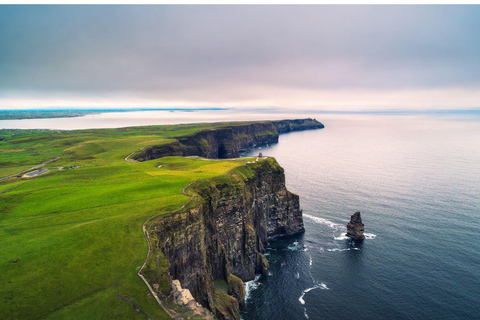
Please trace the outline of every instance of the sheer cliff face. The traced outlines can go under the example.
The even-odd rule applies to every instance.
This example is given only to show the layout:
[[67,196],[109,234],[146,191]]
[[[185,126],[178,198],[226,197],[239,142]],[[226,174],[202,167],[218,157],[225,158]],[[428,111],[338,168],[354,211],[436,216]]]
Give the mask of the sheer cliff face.
[[[267,237],[284,234],[289,235],[304,231],[302,215],[299,206],[299,197],[286,190],[283,170],[272,157],[234,170],[226,176],[200,182],[192,186],[192,191],[198,195],[195,205],[182,212],[160,220],[153,229],[158,240],[157,245],[170,263],[169,271],[171,278],[180,280],[183,288],[188,288],[197,301],[214,312],[220,319],[238,319],[239,305],[244,304],[244,296],[243,281],[252,280],[257,273],[267,273],[268,263],[264,256],[267,244]],[[228,291],[223,293],[223,298],[219,300],[219,290],[216,286],[217,281],[224,281],[228,286]]]
[[220,158],[222,159],[239,157],[241,151],[257,146],[278,142],[278,134],[294,131],[317,129],[324,128],[323,124],[313,119],[297,119],[295,120],[285,120],[228,125],[214,129],[200,131],[192,135],[179,137],[175,141],[163,145],[147,147],[133,158],[138,161],[143,161],[155,159],[166,156],[199,156],[214,159]]
[[180,137],[175,141],[168,144],[146,148],[139,154],[135,156],[135,160],[142,161],[154,159],[166,156],[199,156],[214,159],[222,159],[239,157],[241,151],[259,145],[278,142],[278,134],[275,130],[273,123],[258,123],[242,125],[235,125],[208,130],[203,130],[189,136]]

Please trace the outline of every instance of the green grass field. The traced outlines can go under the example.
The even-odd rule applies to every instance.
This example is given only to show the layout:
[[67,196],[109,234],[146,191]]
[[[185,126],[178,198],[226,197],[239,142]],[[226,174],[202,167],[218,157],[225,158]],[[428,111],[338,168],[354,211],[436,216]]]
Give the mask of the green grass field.
[[[131,163],[124,160],[127,155],[145,146],[169,142],[175,136],[191,134],[200,129],[213,128],[215,124],[205,124],[74,131],[22,130],[0,130],[0,167],[0,178],[15,173],[53,158],[34,151],[38,151],[61,157],[46,166],[51,170],[46,174],[32,178],[15,178],[0,180],[0,319],[145,319],[145,314],[152,319],[167,319],[168,317],[149,294],[148,289],[136,273],[146,258],[147,244],[142,231],[142,224],[150,217],[180,208],[189,198],[180,192],[184,186],[193,181],[221,175],[251,159],[225,161],[175,157],[169,157],[138,163]],[[132,302],[140,308],[141,312],[134,311]],[[17,148],[5,142],[6,140],[22,148]],[[81,166],[74,169],[68,169],[72,166]]]

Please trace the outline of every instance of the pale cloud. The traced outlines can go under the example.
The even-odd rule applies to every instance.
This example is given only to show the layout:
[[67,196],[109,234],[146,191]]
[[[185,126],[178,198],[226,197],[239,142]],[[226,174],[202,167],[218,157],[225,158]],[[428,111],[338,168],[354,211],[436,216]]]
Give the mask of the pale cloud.
[[473,6],[0,6],[0,108],[53,106],[62,107],[115,107],[207,106],[318,108],[462,108],[479,107],[480,67],[480,7]]
[[344,89],[324,91],[303,89],[283,89],[268,87],[254,87],[249,93],[227,92],[227,98],[218,97],[214,95],[214,99],[201,99],[183,100],[177,99],[161,100],[133,97],[129,95],[112,97],[74,97],[70,96],[61,98],[48,96],[37,98],[26,98],[20,97],[0,98],[0,108],[6,109],[13,108],[23,109],[36,108],[135,108],[202,108],[215,107],[245,109],[297,110],[324,111],[387,110],[422,110],[433,109],[437,110],[474,109],[480,107],[480,87],[466,88],[452,88],[417,90],[364,90],[356,89],[348,90]]

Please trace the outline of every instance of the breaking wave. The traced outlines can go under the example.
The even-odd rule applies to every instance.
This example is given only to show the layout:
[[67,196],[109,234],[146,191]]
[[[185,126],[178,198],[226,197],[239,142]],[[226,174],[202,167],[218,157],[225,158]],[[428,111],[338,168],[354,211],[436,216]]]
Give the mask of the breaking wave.
[[295,251],[299,249],[300,249],[299,243],[300,242],[296,241],[294,242],[293,243],[293,244],[287,246],[287,249],[291,251]]
[[[329,226],[330,227],[336,231],[341,232],[339,235],[334,235],[334,240],[345,240],[349,238],[346,235],[346,229],[345,225],[339,224],[328,220],[323,218],[317,217],[307,214],[303,214],[303,217],[305,217],[315,222],[320,224]],[[369,239],[370,240],[375,239],[377,235],[376,235],[372,233],[365,233],[365,239]]]
[[245,283],[245,300],[248,300],[250,297],[251,290],[252,291],[256,289],[260,286],[260,282],[257,280],[259,280],[261,275],[256,275],[254,280],[249,281]]
[[365,234],[365,239],[375,239],[376,237],[376,235],[371,233],[365,233],[364,236]]
[[343,251],[356,250],[360,250],[360,248],[353,247],[351,248],[340,249],[340,248],[327,249],[327,251],[332,252],[339,252]]
[[305,295],[307,293],[311,291],[319,288],[323,290],[330,290],[326,284],[322,282],[320,284],[316,284],[316,285],[310,288],[304,290],[298,300],[303,306],[305,303],[305,302],[303,298]]
[[326,225],[334,229],[337,229],[344,226],[340,224],[332,222],[328,220],[323,218],[317,217],[307,214],[303,214],[303,216],[320,224]]

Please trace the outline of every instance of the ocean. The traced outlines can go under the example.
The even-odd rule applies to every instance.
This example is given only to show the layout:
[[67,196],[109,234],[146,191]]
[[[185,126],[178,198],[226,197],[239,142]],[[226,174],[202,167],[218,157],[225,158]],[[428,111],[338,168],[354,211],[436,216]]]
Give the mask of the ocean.
[[[246,155],[254,155],[261,151],[265,155],[275,157],[285,170],[287,188],[300,196],[306,232],[302,236],[271,238],[267,256],[270,266],[270,274],[247,283],[247,307],[242,313],[242,319],[313,319],[480,319],[480,160],[480,118],[443,116],[328,115],[316,118],[325,124],[325,129],[281,134],[278,144],[253,150]],[[358,245],[345,238],[347,222],[355,211],[360,211],[365,225],[366,239]]]

